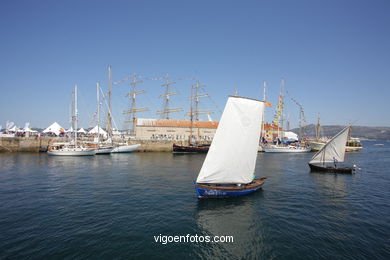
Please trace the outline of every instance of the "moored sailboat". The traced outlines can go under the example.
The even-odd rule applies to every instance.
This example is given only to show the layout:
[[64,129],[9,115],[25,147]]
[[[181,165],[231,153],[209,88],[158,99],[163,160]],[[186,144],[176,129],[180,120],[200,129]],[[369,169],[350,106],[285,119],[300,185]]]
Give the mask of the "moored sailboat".
[[47,153],[48,155],[61,156],[88,156],[95,155],[95,153],[94,149],[92,149],[78,145],[77,138],[77,119],[78,115],[77,106],[77,85],[75,86],[74,97],[74,109],[72,117],[72,121],[75,126],[73,143],[58,144],[56,145],[49,146]]
[[255,179],[254,173],[257,155],[258,143],[261,127],[261,121],[264,109],[264,102],[252,99],[235,96],[230,96],[227,102],[215,135],[208,152],[195,184],[196,193],[198,198],[229,197],[248,194],[258,190],[265,183],[265,178]]
[[351,167],[339,167],[336,163],[344,162],[346,146],[347,139],[351,128],[351,126],[347,126],[340,132],[336,135],[328,142],[314,155],[309,163],[309,168],[310,166],[311,171],[325,172],[346,173],[353,173],[356,167],[355,165]]
[[97,84],[97,127],[96,125],[97,131],[97,135],[96,148],[95,152],[97,155],[106,154],[110,154],[113,149],[113,147],[111,144],[107,143],[102,143],[100,140],[100,129],[101,131],[100,124],[100,85],[98,81]]
[[[211,144],[204,144],[198,143],[199,135],[199,125],[197,125],[197,131],[196,138],[193,137],[194,120],[197,124],[199,121],[199,114],[203,113],[207,113],[211,111],[199,111],[199,98],[208,97],[208,94],[200,94],[198,89],[203,86],[199,85],[199,81],[197,81],[195,86],[191,87],[190,108],[190,113],[189,111],[190,119],[190,131],[189,140],[187,145],[179,145],[174,143],[172,147],[172,153],[180,153],[184,154],[191,153],[207,153]],[[195,112],[193,106],[193,102],[195,102]],[[195,88],[195,94],[193,93]],[[195,115],[195,120],[194,118]]]

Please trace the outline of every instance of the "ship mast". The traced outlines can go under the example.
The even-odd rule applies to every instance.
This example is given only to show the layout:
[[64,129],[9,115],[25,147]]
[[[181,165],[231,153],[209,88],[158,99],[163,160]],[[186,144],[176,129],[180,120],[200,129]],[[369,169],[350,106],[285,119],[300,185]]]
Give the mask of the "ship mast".
[[130,131],[130,135],[135,136],[136,126],[136,113],[150,110],[147,108],[149,107],[143,107],[137,108],[136,105],[136,96],[140,94],[144,94],[145,92],[146,91],[142,90],[137,91],[136,88],[137,84],[144,82],[141,80],[137,80],[137,75],[133,75],[129,78],[131,78],[130,87],[131,85],[131,92],[130,92],[125,96],[130,97],[131,101],[130,105],[130,109],[123,111],[123,114],[130,114],[130,119],[125,121],[126,122],[130,122],[132,123],[132,127]]
[[98,147],[99,149],[100,137],[100,87],[99,82],[96,83],[97,91],[97,118],[98,134],[97,141]]
[[320,126],[321,128],[320,123],[320,113],[318,113],[317,123],[316,130],[316,141],[319,141],[320,137]]
[[193,144],[192,143],[193,127],[193,92],[194,88],[192,85],[191,89],[190,106],[190,128],[189,145]]
[[282,79],[281,82],[281,86],[278,103],[277,108],[273,122],[273,124],[277,126],[278,130],[278,138],[280,138],[281,137],[280,132],[281,127],[283,131],[283,95],[284,83],[284,79]]
[[112,138],[112,107],[111,103],[112,85],[112,73],[111,66],[108,66],[108,95],[107,93],[108,102],[107,121],[107,131],[109,138]]
[[74,114],[75,130],[74,128],[75,134],[74,140],[75,142],[75,147],[77,147],[77,126],[78,128],[77,124],[78,118],[77,101],[77,85],[75,85],[74,104]]
[[175,112],[179,112],[183,111],[182,108],[170,108],[169,106],[170,100],[170,96],[178,94],[178,92],[171,92],[169,87],[177,82],[170,81],[166,76],[166,81],[160,86],[165,87],[165,93],[159,96],[164,99],[164,102],[163,109],[157,111],[157,114],[160,114],[162,118],[169,119],[170,119],[170,114]]
[[[265,139],[265,109],[264,109],[261,128],[261,133],[260,137],[262,137],[262,135]],[[266,81],[264,81],[263,84],[263,101],[265,104],[266,100]],[[264,135],[263,133],[264,131]]]
[[301,140],[303,136],[306,136],[306,121],[303,107],[301,103],[300,103],[292,97],[290,97],[293,102],[297,105],[298,105],[299,109],[299,137]]
[[[196,91],[195,92],[194,96],[192,96],[191,101],[191,108],[192,106],[192,102],[194,102],[195,106],[195,111],[191,110],[194,111],[191,113],[195,114],[195,121],[199,121],[199,115],[202,114],[207,114],[209,115],[213,112],[210,110],[203,110],[199,109],[200,98],[206,97],[210,97],[209,96],[208,94],[201,94],[199,90],[201,88],[205,87],[205,85],[200,85],[200,84],[199,80],[196,80],[196,85],[195,85],[191,88]],[[199,139],[200,132],[199,125],[197,127],[197,139]],[[193,120],[193,119],[194,118],[190,119]]]

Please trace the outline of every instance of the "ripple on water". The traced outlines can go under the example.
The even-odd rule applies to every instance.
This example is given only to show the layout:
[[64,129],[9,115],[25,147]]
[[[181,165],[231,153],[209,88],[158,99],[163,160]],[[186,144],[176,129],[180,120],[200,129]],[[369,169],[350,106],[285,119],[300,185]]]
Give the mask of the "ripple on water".
[[[263,190],[251,195],[237,198],[216,200],[196,200],[193,183],[204,160],[204,155],[175,156],[165,153],[145,153],[84,158],[65,158],[31,154],[1,155],[0,174],[0,258],[98,258],[186,258],[211,259],[215,258],[238,259],[308,258],[379,259],[390,259],[389,234],[390,226],[389,222],[390,176],[387,169],[390,158],[387,151],[366,143],[363,152],[346,155],[348,159],[363,169],[354,175],[342,175],[309,173],[307,162],[313,154],[303,154],[295,156],[276,154],[259,154],[255,174],[268,177]],[[235,243],[195,243],[163,244],[154,242],[154,236],[165,235],[232,235]]]

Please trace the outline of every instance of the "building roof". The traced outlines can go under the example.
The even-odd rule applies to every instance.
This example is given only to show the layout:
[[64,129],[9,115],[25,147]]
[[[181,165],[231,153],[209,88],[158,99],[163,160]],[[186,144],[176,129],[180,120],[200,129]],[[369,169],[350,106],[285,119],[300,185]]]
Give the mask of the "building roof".
[[[159,119],[154,119],[138,118],[136,124],[138,126],[142,126],[163,127],[191,127],[191,121],[189,120],[181,120]],[[217,128],[219,123],[218,121],[193,121],[193,127],[206,128]],[[277,132],[278,128],[276,125],[265,123],[264,127],[266,131],[273,130]],[[278,129],[282,131],[282,128]]]
[[[137,121],[137,126],[143,126],[164,127],[191,127],[191,121],[189,120],[180,120],[160,119],[150,119],[138,118]],[[193,127],[206,128],[217,128],[218,126],[218,122],[216,121],[193,121],[192,125]]]

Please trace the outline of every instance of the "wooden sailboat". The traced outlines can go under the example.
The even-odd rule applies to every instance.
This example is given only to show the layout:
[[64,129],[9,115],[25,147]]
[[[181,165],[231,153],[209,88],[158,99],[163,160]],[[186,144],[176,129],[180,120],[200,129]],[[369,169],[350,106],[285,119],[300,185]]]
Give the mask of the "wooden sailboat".
[[88,156],[95,155],[95,151],[96,150],[85,147],[78,145],[77,138],[77,118],[78,114],[77,107],[77,85],[75,86],[74,97],[74,112],[72,118],[72,120],[75,126],[74,135],[74,143],[64,144],[59,144],[50,146],[47,151],[48,155],[61,156]]
[[319,150],[313,157],[309,163],[309,168],[310,166],[311,171],[328,172],[343,173],[351,173],[355,170],[355,166],[351,167],[341,167],[337,166],[337,163],[343,162],[345,157],[346,144],[349,133],[351,129],[351,126],[347,126],[340,132],[336,135]]
[[264,110],[264,102],[252,99],[235,96],[230,96],[228,99],[214,138],[199,174],[195,184],[196,193],[198,198],[229,197],[248,194],[260,189],[265,181],[265,177],[256,180],[254,174],[257,155],[258,143],[261,127],[261,121]]

